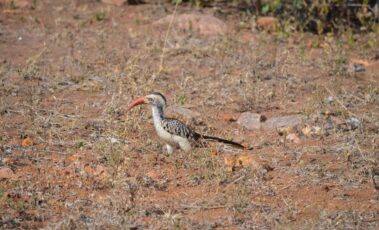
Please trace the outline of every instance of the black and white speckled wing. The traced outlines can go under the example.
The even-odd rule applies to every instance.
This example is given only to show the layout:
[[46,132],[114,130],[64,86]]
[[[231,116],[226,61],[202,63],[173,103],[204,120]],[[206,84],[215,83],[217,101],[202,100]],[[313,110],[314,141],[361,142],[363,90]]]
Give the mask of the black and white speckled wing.
[[193,131],[187,126],[180,121],[175,119],[168,118],[161,120],[161,124],[164,130],[173,135],[175,135],[183,137],[188,139],[194,141],[198,140],[201,136],[201,135]]

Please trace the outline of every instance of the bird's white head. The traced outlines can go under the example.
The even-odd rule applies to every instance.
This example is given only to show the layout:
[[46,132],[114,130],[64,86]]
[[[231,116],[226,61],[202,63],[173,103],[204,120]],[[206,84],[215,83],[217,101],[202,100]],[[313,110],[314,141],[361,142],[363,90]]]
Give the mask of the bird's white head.
[[150,104],[156,106],[158,106],[164,108],[166,104],[166,99],[162,94],[158,92],[154,92],[145,96],[143,96],[132,101],[132,103],[128,106],[128,110],[130,110],[134,107],[141,104]]

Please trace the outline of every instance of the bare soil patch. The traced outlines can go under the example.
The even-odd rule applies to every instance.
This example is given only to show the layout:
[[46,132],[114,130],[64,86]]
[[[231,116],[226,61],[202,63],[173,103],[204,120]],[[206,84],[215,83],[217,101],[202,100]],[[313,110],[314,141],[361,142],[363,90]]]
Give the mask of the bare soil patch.
[[[98,228],[111,229],[128,228],[172,229],[236,228],[247,229],[295,228],[306,229],[377,229],[379,224],[379,197],[376,172],[379,166],[379,98],[378,39],[372,48],[372,34],[358,35],[353,45],[342,38],[297,33],[284,40],[266,32],[240,26],[238,19],[223,20],[228,28],[226,34],[208,35],[173,27],[168,37],[162,72],[158,72],[167,28],[153,23],[173,13],[173,5],[154,3],[116,6],[95,1],[39,1],[29,7],[10,7],[6,4],[0,5],[0,149],[0,228]],[[198,149],[187,155],[180,151],[167,156],[154,132],[149,108],[143,106],[126,114],[126,105],[134,98],[154,91],[164,93],[170,105],[189,108],[194,116],[172,112],[199,132],[235,140],[253,148],[243,151],[216,144]],[[276,127],[248,130],[236,122],[243,112],[259,113],[270,121],[278,117],[301,115],[303,121],[293,127]],[[212,9],[198,10],[179,6],[178,14],[212,14]],[[364,71],[357,71],[353,63],[363,65]]]

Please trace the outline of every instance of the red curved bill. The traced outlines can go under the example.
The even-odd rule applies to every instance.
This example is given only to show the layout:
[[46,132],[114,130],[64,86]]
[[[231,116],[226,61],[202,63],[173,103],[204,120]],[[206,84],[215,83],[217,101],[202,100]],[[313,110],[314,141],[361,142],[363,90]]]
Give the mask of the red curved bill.
[[127,110],[130,110],[134,107],[140,104],[144,104],[145,98],[143,97],[139,97],[141,98],[138,98],[132,101],[132,103],[128,106]]

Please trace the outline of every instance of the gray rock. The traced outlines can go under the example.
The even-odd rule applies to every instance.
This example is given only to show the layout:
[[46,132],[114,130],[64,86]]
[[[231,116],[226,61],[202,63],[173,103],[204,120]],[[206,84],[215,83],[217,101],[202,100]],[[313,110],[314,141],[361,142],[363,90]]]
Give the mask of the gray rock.
[[199,115],[201,114],[195,111],[190,110],[190,109],[178,106],[169,106],[168,108],[167,106],[166,112],[169,116],[173,116],[174,114],[178,114],[185,117],[185,118],[190,119],[201,116]]
[[334,102],[335,98],[333,96],[329,96],[326,98],[326,102],[330,104]]
[[352,130],[356,129],[361,125],[361,121],[359,119],[354,117],[350,117],[350,118],[346,120],[346,122]]
[[15,175],[11,169],[7,167],[3,167],[1,168],[0,169],[0,180],[5,179],[10,179],[14,177]]
[[243,112],[239,117],[237,121],[238,124],[250,130],[258,130],[261,128],[262,122],[262,115],[254,113],[247,112]]
[[269,119],[263,124],[263,128],[270,129],[274,129],[288,127],[293,127],[297,125],[301,124],[303,117],[302,115],[287,115],[289,116],[274,117]]
[[365,72],[365,68],[364,65],[356,63],[354,63],[352,67],[352,71],[357,73],[361,72]]

